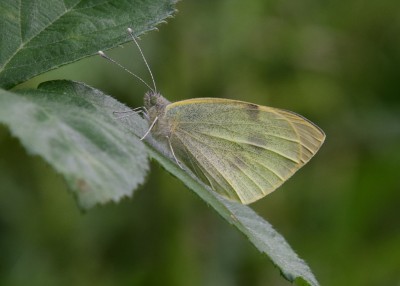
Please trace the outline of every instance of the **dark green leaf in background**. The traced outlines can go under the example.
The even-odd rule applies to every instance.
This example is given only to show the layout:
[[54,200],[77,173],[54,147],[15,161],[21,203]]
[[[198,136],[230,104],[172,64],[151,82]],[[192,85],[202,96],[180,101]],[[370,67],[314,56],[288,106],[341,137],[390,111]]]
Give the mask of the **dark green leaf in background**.
[[[19,138],[29,153],[40,155],[59,172],[66,178],[68,184],[76,196],[81,207],[88,208],[100,203],[105,203],[111,201],[119,201],[122,197],[130,196],[135,188],[144,182],[144,178],[148,170],[147,154],[143,143],[134,135],[118,125],[114,112],[128,110],[125,106],[108,96],[83,84],[64,81],[56,81],[43,84],[36,90],[26,90],[20,93],[11,93],[0,89],[0,122],[8,125],[13,135]],[[141,127],[146,129],[146,122],[133,112],[132,116],[138,124],[142,123]]]
[[56,0],[52,1],[42,0],[1,0],[0,5],[0,87],[8,89],[37,75],[60,66],[94,54],[99,50],[105,50],[125,42],[129,39],[126,32],[127,27],[132,27],[137,35],[156,28],[156,25],[164,21],[175,12],[174,4],[176,0],[149,0],[117,1],[91,0],[70,0],[66,1]]

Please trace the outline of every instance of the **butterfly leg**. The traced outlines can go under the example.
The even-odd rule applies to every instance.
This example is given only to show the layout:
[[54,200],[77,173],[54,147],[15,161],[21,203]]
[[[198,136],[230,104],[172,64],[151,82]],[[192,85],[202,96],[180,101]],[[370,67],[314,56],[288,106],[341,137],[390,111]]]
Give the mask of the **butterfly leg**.
[[176,157],[173,149],[172,146],[170,139],[167,135],[166,137],[168,141],[171,152],[176,162],[181,169],[183,169],[182,165],[181,164],[178,160],[177,157]]
[[147,131],[140,140],[142,141],[150,132],[154,126],[158,119],[158,117],[156,117],[152,123]]
[[[133,109],[132,109],[125,111],[113,111],[113,115],[117,117],[118,119],[122,119],[130,116],[131,112],[132,113],[142,114],[146,119],[149,119],[148,113],[147,109],[143,106],[144,107],[140,107]],[[120,114],[125,114],[121,116],[120,115]]]
[[141,106],[143,107],[140,107],[133,109],[134,111],[139,110],[138,113],[143,115],[147,120],[150,120],[150,117],[149,117],[147,108],[145,106]]

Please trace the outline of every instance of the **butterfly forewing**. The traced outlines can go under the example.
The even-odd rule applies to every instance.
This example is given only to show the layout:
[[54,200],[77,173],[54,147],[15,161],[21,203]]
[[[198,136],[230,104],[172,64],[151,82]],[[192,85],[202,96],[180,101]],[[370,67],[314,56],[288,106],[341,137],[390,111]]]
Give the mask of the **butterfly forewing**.
[[169,104],[166,109],[165,116],[171,127],[170,141],[178,159],[194,172],[201,180],[217,192],[226,197],[247,204],[255,201],[263,197],[277,188],[311,158],[317,151],[323,142],[325,137],[324,133],[316,126],[300,115],[287,111],[234,100],[205,98],[187,100]]

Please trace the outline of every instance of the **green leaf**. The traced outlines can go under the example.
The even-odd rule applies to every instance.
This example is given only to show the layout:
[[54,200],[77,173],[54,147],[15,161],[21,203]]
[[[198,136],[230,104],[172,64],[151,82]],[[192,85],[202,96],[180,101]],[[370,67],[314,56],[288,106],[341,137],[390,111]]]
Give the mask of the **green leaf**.
[[167,18],[172,16],[175,11],[174,5],[177,0],[132,0],[128,1],[84,0],[1,0],[0,7],[0,87],[8,89],[37,75],[60,66],[94,54],[99,50],[105,50],[116,46],[129,40],[126,30],[129,27],[133,28],[136,35],[155,29],[156,25],[162,22]]
[[[37,90],[26,90],[19,93],[12,93],[0,89],[0,121],[9,127],[14,136],[18,137],[29,153],[40,155],[59,172],[64,176],[68,184],[76,196],[81,207],[88,208],[99,203],[105,203],[111,200],[116,202],[125,196],[131,196],[133,189],[143,182],[149,167],[145,146],[138,138],[120,125],[118,120],[113,112],[129,110],[127,107],[108,96],[83,84],[65,81],[44,82]],[[139,125],[133,127],[137,129],[147,128],[146,122],[134,112],[131,116]]]
[[[300,285],[310,285],[315,286],[319,285],[316,279],[307,264],[301,259],[297,255],[290,246],[280,234],[274,230],[270,224],[258,215],[249,207],[240,203],[227,200],[213,191],[196,177],[188,168],[181,169],[175,162],[167,146],[161,145],[149,135],[145,141],[149,149],[149,153],[155,159],[168,171],[173,175],[180,179],[187,187],[193,191],[212,207],[227,221],[233,225],[249,239],[258,250],[268,255],[271,260],[280,270],[283,276],[289,281],[297,283]],[[122,123],[134,132],[133,120],[126,120]],[[140,136],[143,130],[136,134]]]

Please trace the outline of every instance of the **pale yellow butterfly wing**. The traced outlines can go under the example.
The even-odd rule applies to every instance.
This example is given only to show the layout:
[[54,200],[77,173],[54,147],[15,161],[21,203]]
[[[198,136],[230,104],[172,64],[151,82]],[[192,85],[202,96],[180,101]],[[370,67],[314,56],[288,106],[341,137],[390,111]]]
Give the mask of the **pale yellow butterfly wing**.
[[205,183],[220,194],[232,200],[239,201],[245,204],[253,202],[263,197],[277,188],[307,162],[319,149],[325,138],[323,131],[305,118],[292,112],[229,99],[201,98],[182,101],[170,104],[166,107],[164,118],[169,122],[171,130],[170,142],[178,160],[182,162],[189,168]]

